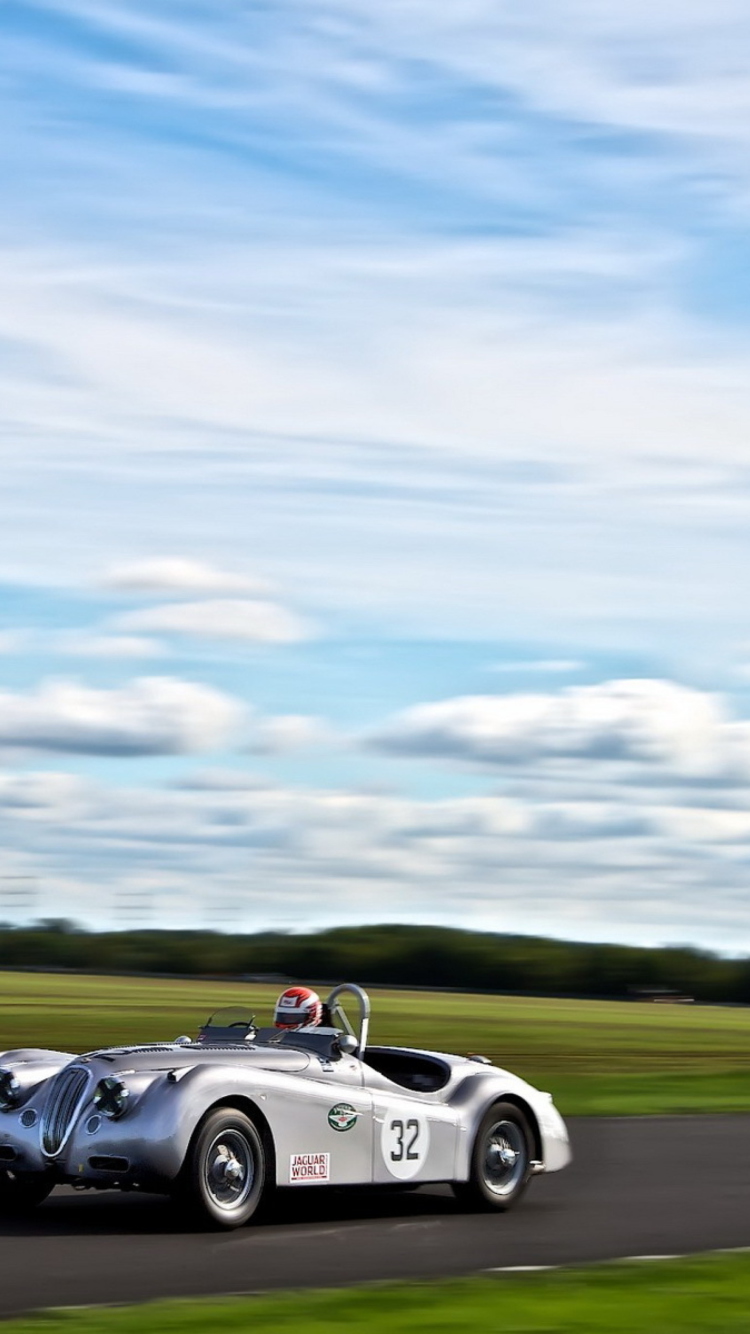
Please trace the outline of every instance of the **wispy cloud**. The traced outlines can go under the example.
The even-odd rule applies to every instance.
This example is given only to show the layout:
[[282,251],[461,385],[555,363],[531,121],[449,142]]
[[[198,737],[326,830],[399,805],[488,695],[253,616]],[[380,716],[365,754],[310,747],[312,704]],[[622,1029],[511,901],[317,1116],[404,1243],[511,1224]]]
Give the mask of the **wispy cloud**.
[[256,726],[253,738],[246,749],[253,754],[281,755],[302,750],[330,747],[337,741],[342,742],[344,738],[336,735],[334,729],[321,718],[299,714],[290,714],[267,718]]
[[111,623],[117,629],[181,635],[204,639],[223,639],[262,643],[294,643],[309,637],[312,629],[298,617],[276,604],[265,601],[244,599],[207,599],[199,602],[180,602],[153,606],[113,617]]
[[48,639],[47,645],[53,652],[72,657],[103,659],[141,659],[162,657],[166,650],[158,641],[144,637],[119,635],[88,633],[80,632],[64,632]]
[[166,594],[199,594],[241,592],[267,592],[267,583],[256,578],[221,569],[209,563],[178,556],[148,558],[122,565],[115,566],[106,572],[101,581],[103,586],[118,591],[162,596]]
[[585,668],[585,664],[582,660],[558,658],[551,659],[509,660],[491,664],[487,670],[496,673],[543,675],[566,675],[578,673]]
[[5,630],[0,632],[0,655],[16,655],[24,652],[28,647],[33,638],[31,631],[21,630]]

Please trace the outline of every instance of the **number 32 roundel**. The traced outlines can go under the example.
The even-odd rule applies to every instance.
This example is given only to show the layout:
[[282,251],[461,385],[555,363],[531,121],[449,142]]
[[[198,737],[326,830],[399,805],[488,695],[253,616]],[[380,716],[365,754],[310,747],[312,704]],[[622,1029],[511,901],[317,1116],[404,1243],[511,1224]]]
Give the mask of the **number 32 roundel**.
[[429,1147],[429,1126],[426,1116],[410,1109],[396,1114],[387,1112],[383,1125],[381,1141],[382,1154],[386,1168],[392,1176],[400,1180],[407,1180],[418,1174],[425,1164]]

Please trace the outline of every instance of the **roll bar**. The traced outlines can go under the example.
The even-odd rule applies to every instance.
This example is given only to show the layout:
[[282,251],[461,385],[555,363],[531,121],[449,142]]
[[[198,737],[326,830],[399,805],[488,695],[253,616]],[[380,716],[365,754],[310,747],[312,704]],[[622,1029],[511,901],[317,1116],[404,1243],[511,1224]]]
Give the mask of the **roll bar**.
[[[341,983],[330,992],[326,1004],[334,1024],[338,1021],[348,1034],[356,1040],[356,1055],[362,1060],[366,1047],[369,1033],[370,1003],[367,993],[358,985],[349,983]],[[359,1013],[359,1034],[355,1033],[345,1012],[338,1003],[340,997],[346,993],[356,1000]]]

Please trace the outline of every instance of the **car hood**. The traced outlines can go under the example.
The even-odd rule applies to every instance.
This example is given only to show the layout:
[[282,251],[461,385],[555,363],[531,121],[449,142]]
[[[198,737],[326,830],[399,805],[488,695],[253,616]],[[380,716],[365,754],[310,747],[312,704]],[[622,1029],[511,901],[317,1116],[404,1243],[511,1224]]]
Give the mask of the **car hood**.
[[100,1049],[75,1058],[74,1063],[104,1067],[107,1073],[130,1071],[168,1070],[214,1064],[240,1066],[286,1073],[299,1073],[310,1067],[311,1059],[309,1053],[259,1044],[215,1044],[194,1043],[189,1045],[165,1043]]

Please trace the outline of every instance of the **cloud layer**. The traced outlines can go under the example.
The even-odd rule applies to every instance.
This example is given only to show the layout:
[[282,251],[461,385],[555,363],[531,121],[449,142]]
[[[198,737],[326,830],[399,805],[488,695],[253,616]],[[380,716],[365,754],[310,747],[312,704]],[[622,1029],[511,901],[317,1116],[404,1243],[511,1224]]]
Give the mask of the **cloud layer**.
[[[442,797],[273,780],[241,766],[187,774],[172,784],[115,786],[54,771],[0,773],[0,830],[10,875],[32,875],[59,896],[59,909],[103,925],[117,919],[119,899],[140,893],[143,920],[164,921],[177,911],[182,922],[259,926],[397,919],[455,921],[459,902],[462,921],[490,929],[544,932],[595,939],[616,937],[651,942],[688,938],[729,948],[741,940],[750,827],[749,725],[734,719],[720,698],[666,681],[637,680],[561,690],[555,694],[464,698],[412,709],[382,730],[380,742],[403,756],[459,767],[473,764],[485,778],[480,792]],[[305,717],[247,718],[233,700],[189,683],[155,679],[107,692],[52,684],[28,698],[0,696],[0,744],[14,748],[129,757],[184,753],[231,744],[268,760],[308,746],[330,748],[330,736],[317,720]]]
[[[0,235],[0,434],[5,442],[0,522],[2,841],[8,871],[38,875],[54,898],[87,916],[105,883],[154,895],[154,921],[217,891],[243,896],[255,923],[283,904],[288,920],[408,914],[522,929],[734,939],[747,880],[748,698],[731,665],[745,660],[750,513],[749,126],[745,51],[750,20],[739,0],[605,7],[588,0],[531,0],[525,5],[293,0],[274,6],[167,5],[166,0],[41,0],[11,8],[0,102],[4,207]],[[160,654],[171,675],[128,679],[137,662]],[[207,752],[216,771],[191,780],[186,757]],[[74,774],[24,772],[49,752]]]
[[382,920],[460,921],[485,928],[597,939],[617,937],[652,942],[689,938],[728,947],[741,941],[745,918],[744,869],[750,830],[748,809],[721,810],[705,805],[701,793],[677,807],[666,794],[633,793],[628,804],[605,798],[580,800],[562,785],[559,792],[510,797],[499,794],[421,801],[398,795],[272,785],[236,773],[200,775],[176,789],[110,788],[59,773],[0,776],[0,827],[11,873],[36,875],[46,895],[55,894],[56,909],[105,925],[117,920],[119,900],[141,887],[141,920],[251,928]]

